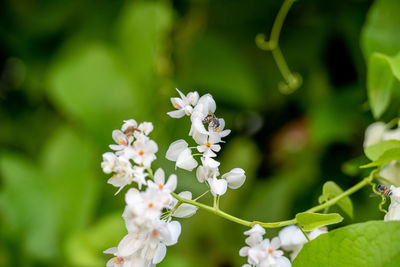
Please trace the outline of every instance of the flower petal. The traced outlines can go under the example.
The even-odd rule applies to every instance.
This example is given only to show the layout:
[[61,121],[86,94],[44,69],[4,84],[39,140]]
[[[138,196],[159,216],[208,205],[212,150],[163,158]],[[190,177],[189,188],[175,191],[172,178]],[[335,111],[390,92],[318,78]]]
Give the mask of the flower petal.
[[198,164],[198,163],[193,157],[189,148],[186,148],[180,153],[177,159],[176,164],[177,167],[190,171],[192,171]]
[[208,180],[212,194],[215,196],[216,195],[220,195],[220,196],[226,193],[227,188],[227,184],[226,180],[222,179],[212,178],[214,179],[208,179]]
[[188,147],[188,143],[185,140],[181,139],[170,144],[170,145],[166,154],[166,158],[171,161],[177,161],[177,159],[179,155],[182,151]]

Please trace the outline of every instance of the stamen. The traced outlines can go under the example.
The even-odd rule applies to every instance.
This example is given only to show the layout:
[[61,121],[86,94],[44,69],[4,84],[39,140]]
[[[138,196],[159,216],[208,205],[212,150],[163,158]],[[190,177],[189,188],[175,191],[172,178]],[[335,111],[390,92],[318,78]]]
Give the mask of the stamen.
[[137,153],[141,156],[145,155],[144,154],[144,151],[142,150],[141,150]]

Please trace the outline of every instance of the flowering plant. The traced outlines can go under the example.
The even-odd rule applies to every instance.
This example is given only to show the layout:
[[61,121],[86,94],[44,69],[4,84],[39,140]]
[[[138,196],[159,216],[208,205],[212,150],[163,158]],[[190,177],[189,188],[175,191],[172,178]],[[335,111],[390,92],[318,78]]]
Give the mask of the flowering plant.
[[[153,266],[161,262],[166,255],[167,247],[177,243],[181,232],[181,223],[175,219],[192,217],[200,209],[207,211],[233,222],[246,226],[244,233],[246,246],[238,249],[239,256],[247,258],[243,266],[277,267],[300,266],[381,266],[385,263],[398,260],[398,250],[387,250],[393,246],[400,245],[398,240],[392,240],[392,233],[400,233],[400,223],[387,221],[400,221],[400,120],[396,118],[387,123],[378,121],[370,125],[366,130],[364,142],[364,152],[370,162],[361,166],[362,169],[372,169],[366,177],[345,191],[332,181],[326,182],[323,186],[318,205],[298,214],[292,219],[276,222],[248,221],[230,214],[220,209],[221,198],[231,189],[239,189],[246,181],[246,172],[239,166],[221,175],[217,155],[221,151],[224,139],[231,131],[225,128],[225,120],[217,116],[215,99],[208,93],[200,97],[198,92],[183,93],[177,89],[179,96],[171,98],[172,106],[176,109],[167,113],[172,118],[189,117],[191,125],[188,135],[194,140],[189,141],[181,139],[171,143],[165,156],[179,168],[193,173],[193,178],[205,186],[205,192],[194,198],[191,191],[175,192],[179,178],[172,173],[167,180],[164,170],[159,168],[154,171],[153,165],[158,149],[157,143],[149,138],[154,126],[151,122],[138,123],[132,119],[125,121],[120,130],[113,130],[112,137],[116,143],[109,146],[114,152],[104,152],[102,166],[104,172],[112,175],[107,182],[118,188],[116,195],[127,185],[133,185],[124,196],[126,204],[123,216],[128,233],[117,246],[104,251],[115,256],[108,261],[107,267]],[[367,85],[370,107],[375,118],[379,119],[388,108],[392,90],[398,85],[400,64],[399,57],[368,51],[368,81]],[[343,218],[339,213],[327,213],[330,207],[336,205],[352,219],[354,210],[350,195],[369,185],[373,193],[381,197],[378,209],[386,214],[382,220],[356,224],[329,231],[327,226],[342,222]],[[288,94],[300,87],[302,80],[299,74],[291,72],[279,48],[278,42],[280,29],[287,13],[294,1],[286,0],[277,17],[269,41],[265,41],[265,35],[257,35],[256,44],[263,50],[270,50],[285,80],[279,87],[282,93]],[[264,237],[267,228],[282,228],[277,236],[270,239]],[[213,202],[210,206],[199,201],[207,194],[212,194]],[[385,205],[387,197],[391,198],[387,211]],[[386,256],[375,257],[375,253]]]

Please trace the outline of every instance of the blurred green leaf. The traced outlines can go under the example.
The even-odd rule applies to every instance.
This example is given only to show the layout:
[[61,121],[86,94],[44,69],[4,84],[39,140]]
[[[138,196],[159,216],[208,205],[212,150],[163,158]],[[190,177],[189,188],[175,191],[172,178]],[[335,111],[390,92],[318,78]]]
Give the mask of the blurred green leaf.
[[352,159],[343,163],[341,168],[343,172],[344,173],[349,176],[356,176],[360,175],[361,171],[360,166],[368,163],[369,161],[363,154],[362,156]]
[[316,228],[318,228],[326,225],[335,224],[341,222],[344,218],[337,213],[324,214],[308,212],[302,212],[304,213],[299,213],[296,215],[296,219],[298,223],[302,228],[305,231],[310,231]]
[[368,164],[360,166],[360,168],[368,168],[372,167],[381,166],[384,164],[393,160],[400,160],[400,148],[394,148],[386,150],[377,160],[376,160]]
[[376,0],[372,6],[368,13],[367,20],[364,26],[361,37],[361,47],[362,47],[365,59],[369,59],[374,52],[377,52],[392,56],[396,54],[400,51],[400,36],[399,32],[400,24],[400,6],[398,0]]
[[216,35],[206,35],[193,41],[193,45],[190,51],[190,58],[185,58],[185,61],[193,61],[188,65],[192,66],[182,70],[180,78],[185,86],[191,88],[206,88],[217,99],[222,99],[227,102],[243,107],[253,107],[261,103],[260,93],[257,89],[257,84],[250,66],[242,54],[240,50],[236,50],[234,46],[227,41]]
[[314,240],[305,244],[298,256],[294,259],[293,267],[343,266],[363,267],[368,266],[398,266],[400,259],[400,239],[398,237],[400,233],[400,222],[371,221],[370,222],[355,224],[334,230],[326,234],[320,236]]
[[57,130],[48,141],[45,148],[41,153],[41,163],[35,166],[25,158],[10,154],[2,155],[0,163],[5,185],[0,194],[0,206],[5,215],[10,229],[16,231],[16,235],[21,234],[24,238],[26,250],[33,256],[40,259],[53,259],[59,255],[61,242],[70,232],[80,229],[86,225],[91,217],[97,199],[99,184],[96,180],[92,169],[94,157],[94,150],[86,141],[79,137],[70,129],[64,127]]
[[123,58],[125,59],[128,67],[127,72],[131,74],[130,77],[139,85],[147,89],[142,89],[145,94],[154,93],[155,85],[155,77],[158,71],[167,71],[162,68],[168,68],[166,59],[164,55],[167,45],[167,36],[172,28],[172,18],[173,12],[170,6],[164,2],[150,1],[140,2],[127,2],[118,20],[116,31],[119,43],[122,49]]
[[392,91],[396,84],[389,61],[387,57],[381,54],[377,53],[373,53],[370,57],[368,63],[367,82],[368,98],[373,115],[377,120],[384,113],[388,106],[390,102]]
[[48,92],[52,100],[58,108],[71,118],[83,123],[86,128],[97,138],[102,137],[101,141],[105,144],[105,140],[110,140],[110,129],[112,129],[124,119],[128,119],[134,115],[138,117],[141,113],[136,104],[141,100],[138,94],[139,90],[134,92],[129,80],[126,77],[120,63],[112,50],[105,45],[100,43],[92,43],[77,47],[72,45],[66,49],[63,54],[54,64],[50,69],[48,76],[49,80],[49,88]]
[[126,233],[125,225],[120,212],[114,214],[110,214],[104,217],[99,219],[97,223],[89,228],[76,232],[69,237],[64,245],[68,263],[74,266],[98,266],[105,265],[106,260],[105,259],[114,257],[113,255],[107,254],[103,254],[103,251],[111,247],[116,247]]
[[365,154],[370,160],[374,161],[378,159],[382,154],[388,150],[396,148],[399,148],[400,150],[400,141],[398,140],[386,140],[377,144],[369,146],[364,149]]
[[[327,201],[343,193],[343,191],[337,184],[332,181],[328,181],[323,185],[322,194],[319,199],[319,202],[322,203]],[[342,198],[338,201],[335,203],[351,218],[353,218],[353,205],[351,200],[350,197],[346,196],[346,197]]]
[[[43,175],[47,178],[53,199],[52,204],[56,207],[55,214],[56,212],[62,234],[66,234],[77,229],[80,229],[88,223],[98,198],[100,181],[95,175],[93,168],[96,164],[96,152],[87,140],[82,138],[73,131],[67,127],[61,127],[54,132],[52,137],[48,141],[41,154],[41,160]],[[97,159],[100,163],[100,155]]]
[[30,255],[40,259],[50,259],[55,257],[58,253],[58,225],[55,216],[55,210],[48,185],[43,177],[33,164],[23,157],[18,155],[9,153],[1,155],[0,162],[0,166],[4,184],[0,194],[0,207],[2,216],[5,220],[6,225],[11,231],[15,239],[21,238],[22,242],[22,246]]

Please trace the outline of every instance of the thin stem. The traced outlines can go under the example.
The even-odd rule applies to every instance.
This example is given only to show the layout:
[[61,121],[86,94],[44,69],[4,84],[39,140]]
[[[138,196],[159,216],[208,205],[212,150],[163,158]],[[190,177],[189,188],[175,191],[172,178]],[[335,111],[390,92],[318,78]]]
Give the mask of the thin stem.
[[153,181],[154,179],[154,177],[152,169],[148,168],[147,167],[147,171],[149,175],[149,176]]
[[289,68],[285,59],[282,54],[281,50],[280,49],[278,45],[275,49],[271,50],[271,52],[281,73],[287,84],[291,84],[292,82],[293,76]]
[[206,191],[196,198],[193,200],[196,201],[198,200],[207,194],[207,193],[211,191],[209,190]]
[[280,9],[274,22],[271,33],[270,38],[270,43],[278,45],[281,30],[285,19],[292,5],[295,0],[285,0]]
[[305,237],[308,241],[309,243],[310,240],[307,234],[299,224],[298,227],[302,232]]
[[285,81],[284,83],[280,81],[279,88],[280,91],[285,94],[289,94],[293,92],[298,88],[299,88],[302,82],[302,78],[299,74],[291,72],[287,63],[279,47],[279,39],[282,27],[285,19],[289,11],[295,0],[285,0],[282,5],[277,15],[273,24],[271,32],[269,41],[266,41],[266,35],[261,33],[256,36],[255,40],[256,44],[260,49],[264,50],[271,51],[275,61]]
[[[285,226],[290,225],[297,224],[297,221],[294,217],[294,219],[277,222],[267,222],[253,221],[251,222],[234,216],[227,213],[223,211],[218,208],[218,204],[217,197],[214,197],[214,205],[213,207],[200,203],[195,200],[191,200],[187,199],[181,197],[175,193],[171,193],[178,201],[178,203],[175,208],[176,208],[182,203],[186,203],[195,206],[213,213],[228,220],[250,227],[252,227],[257,224],[265,228],[276,228]],[[307,210],[306,212],[314,212],[322,210],[335,204],[339,200],[356,192],[365,186],[371,183],[377,170],[375,170],[370,173],[370,175],[355,185],[334,198],[333,198],[322,204],[316,206]]]
[[356,192],[371,182],[374,176],[376,171],[372,171],[370,175],[352,187],[335,197],[322,204],[309,209],[305,212],[314,212],[322,210],[326,208],[327,207],[334,205],[337,201]]

